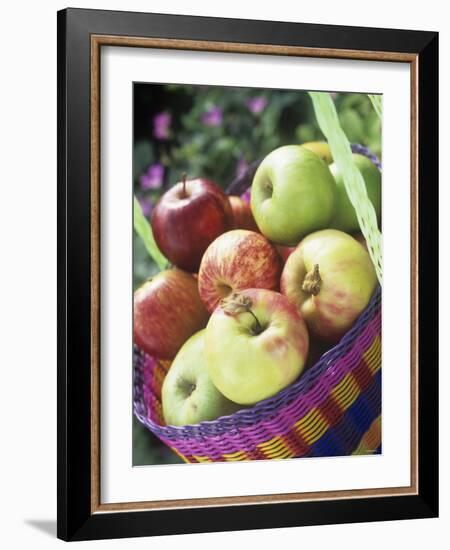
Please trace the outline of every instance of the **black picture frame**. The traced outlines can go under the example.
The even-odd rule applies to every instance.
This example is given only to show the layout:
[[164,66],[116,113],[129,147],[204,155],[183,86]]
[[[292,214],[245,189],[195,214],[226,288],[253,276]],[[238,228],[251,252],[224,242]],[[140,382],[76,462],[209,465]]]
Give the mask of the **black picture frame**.
[[[66,540],[79,540],[266,528],[435,517],[438,511],[438,33],[430,32],[184,16],[78,9],[58,11],[58,385],[58,508],[57,537]],[[91,35],[125,36],[321,48],[346,51],[396,52],[417,55],[417,142],[418,206],[418,365],[418,490],[416,495],[297,502],[269,503],[233,506],[163,509],[95,513],[92,509],[92,486],[95,481],[91,456],[91,359],[93,354],[91,335],[91,182],[91,72]]]

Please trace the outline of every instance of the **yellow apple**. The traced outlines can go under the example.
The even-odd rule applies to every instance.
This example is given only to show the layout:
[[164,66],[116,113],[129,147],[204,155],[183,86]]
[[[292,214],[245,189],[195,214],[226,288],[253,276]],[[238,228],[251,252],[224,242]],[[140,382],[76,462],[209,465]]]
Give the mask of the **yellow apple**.
[[249,405],[274,395],[297,379],[304,368],[308,353],[309,339],[307,328],[301,316],[294,305],[284,296],[277,292],[263,289],[248,289],[225,298],[211,316],[206,329],[205,346],[206,364],[212,380],[219,391],[232,401],[245,405]]
[[284,267],[280,283],[281,292],[295,305],[304,318],[311,334],[323,341],[335,343],[349,330],[358,317],[367,306],[377,284],[377,279],[374,267],[367,251],[356,239],[339,230],[329,229],[312,233],[302,240],[296,249],[289,257]]

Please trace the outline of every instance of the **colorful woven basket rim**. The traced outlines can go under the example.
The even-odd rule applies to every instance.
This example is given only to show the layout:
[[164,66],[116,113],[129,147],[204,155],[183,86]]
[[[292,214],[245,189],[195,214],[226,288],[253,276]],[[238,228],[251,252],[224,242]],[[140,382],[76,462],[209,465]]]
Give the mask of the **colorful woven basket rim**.
[[229,416],[224,416],[217,419],[196,424],[182,426],[164,425],[157,423],[145,413],[146,407],[142,402],[142,391],[136,379],[135,388],[134,413],[157,434],[172,439],[181,439],[202,436],[206,433],[218,435],[229,431],[233,427],[254,425],[260,419],[265,418],[269,415],[275,415],[279,409],[288,405],[291,401],[308,392],[327,370],[333,366],[343,355],[351,350],[354,343],[364,329],[379,312],[381,301],[381,288],[377,287],[368,306],[360,316],[353,326],[335,346],[325,353],[316,363],[303,373],[297,381],[272,397],[259,402],[251,407],[242,409]]

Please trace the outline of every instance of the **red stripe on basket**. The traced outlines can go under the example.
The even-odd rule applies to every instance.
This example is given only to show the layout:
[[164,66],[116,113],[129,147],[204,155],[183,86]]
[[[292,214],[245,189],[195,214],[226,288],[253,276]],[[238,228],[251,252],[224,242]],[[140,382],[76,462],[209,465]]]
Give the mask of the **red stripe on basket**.
[[266,457],[263,452],[261,452],[259,448],[256,447],[252,450],[248,450],[246,451],[249,458],[257,460],[266,459]]
[[310,446],[304,441],[302,437],[300,437],[298,433],[294,434],[295,433],[291,432],[284,437],[285,443],[293,452],[295,457],[300,457],[308,455],[310,450]]
[[331,426],[337,423],[342,416],[343,412],[342,408],[338,404],[333,396],[334,395],[329,395],[325,402],[319,407],[321,413],[328,423]]
[[371,371],[363,356],[362,355],[360,364],[354,369],[353,369],[352,373],[358,385],[362,392],[370,385],[373,376]]

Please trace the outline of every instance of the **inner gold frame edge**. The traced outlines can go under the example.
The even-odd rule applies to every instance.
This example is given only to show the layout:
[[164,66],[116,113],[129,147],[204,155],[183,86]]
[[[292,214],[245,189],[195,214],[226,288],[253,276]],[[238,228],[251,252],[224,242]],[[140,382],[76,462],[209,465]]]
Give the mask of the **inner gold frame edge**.
[[[411,53],[337,49],[189,40],[133,37],[109,35],[91,35],[90,82],[90,124],[91,234],[91,453],[91,513],[211,507],[234,505],[267,504],[321,500],[414,495],[418,494],[418,160],[418,55]],[[100,499],[100,298],[100,51],[102,46],[141,47],[199,51],[328,58],[400,62],[410,64],[411,136],[411,355],[411,457],[410,464],[411,486],[384,488],[242,496],[113,503],[102,504]]]

